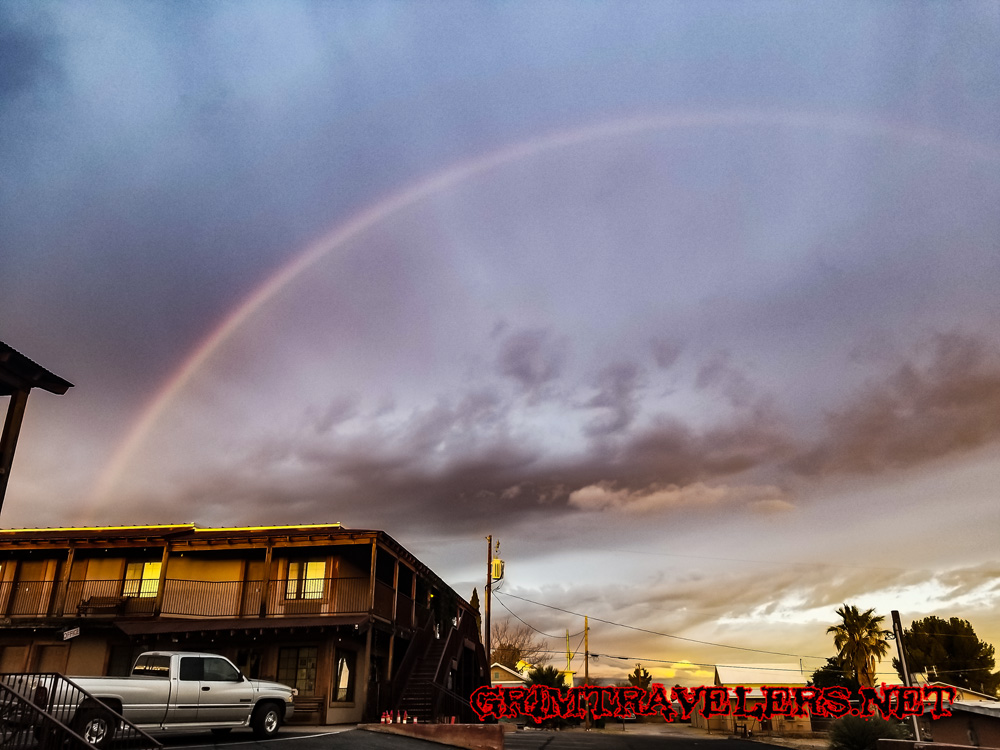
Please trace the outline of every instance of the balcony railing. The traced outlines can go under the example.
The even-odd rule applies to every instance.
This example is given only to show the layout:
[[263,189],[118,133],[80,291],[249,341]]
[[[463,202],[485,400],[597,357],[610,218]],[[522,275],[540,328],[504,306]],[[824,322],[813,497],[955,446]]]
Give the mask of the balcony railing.
[[392,618],[394,593],[392,586],[376,580],[374,591],[374,601],[373,612],[377,615],[387,620]]
[[413,617],[413,600],[401,591],[397,592],[396,613],[396,621],[399,626],[405,628],[409,628],[414,626]]
[[268,617],[293,617],[374,613],[387,618],[391,617],[393,596],[392,588],[377,582],[374,604],[369,579],[361,577],[343,578],[236,581],[208,581],[165,579],[161,597],[158,581],[86,580],[70,580],[63,595],[63,583],[46,581],[0,582],[0,615],[15,618],[66,616],[154,616],[212,618],[258,617],[261,613]]

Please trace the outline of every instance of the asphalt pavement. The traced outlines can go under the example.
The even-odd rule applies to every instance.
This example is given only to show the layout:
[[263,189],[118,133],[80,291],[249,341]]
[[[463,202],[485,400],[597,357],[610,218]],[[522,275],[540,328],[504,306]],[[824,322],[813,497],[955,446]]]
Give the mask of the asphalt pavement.
[[[522,730],[505,735],[505,750],[651,750],[655,748],[671,750],[765,750],[760,743],[727,738],[721,735],[708,735],[686,727],[665,727],[637,725],[628,727],[625,731],[608,729],[588,732],[581,730],[559,731]],[[446,746],[413,738],[364,731],[347,727],[326,727],[285,729],[274,739],[256,742],[250,732],[236,731],[221,737],[206,733],[179,734],[159,737],[167,750],[266,750],[297,750],[435,750]]]

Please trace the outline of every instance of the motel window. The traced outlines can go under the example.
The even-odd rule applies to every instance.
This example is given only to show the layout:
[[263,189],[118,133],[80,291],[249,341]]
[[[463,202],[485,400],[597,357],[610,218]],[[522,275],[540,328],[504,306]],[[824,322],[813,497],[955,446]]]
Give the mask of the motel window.
[[333,701],[349,702],[354,700],[354,675],[357,653],[338,649],[336,655],[336,662],[332,695]]
[[302,695],[315,695],[316,670],[317,666],[317,647],[298,648],[294,647],[284,647],[279,649],[278,681],[297,688]]
[[123,590],[123,596],[146,598],[156,597],[161,569],[161,562],[131,562],[127,564]]
[[288,575],[286,585],[286,599],[321,599],[323,595],[326,569],[326,561],[288,561]]

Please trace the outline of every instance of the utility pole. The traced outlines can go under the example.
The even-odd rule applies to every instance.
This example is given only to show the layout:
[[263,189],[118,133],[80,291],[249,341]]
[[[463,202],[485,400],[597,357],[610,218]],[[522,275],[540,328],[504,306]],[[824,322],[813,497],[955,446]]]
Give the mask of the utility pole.
[[[912,687],[912,682],[906,660],[903,638],[903,632],[898,611],[892,610],[891,615],[900,663],[902,669],[904,684],[907,687]],[[911,718],[916,742],[922,742],[919,724],[915,714]]]
[[566,632],[566,651],[567,661],[566,672],[570,673],[572,669],[572,659],[575,655],[571,653],[570,646],[570,639],[569,630],[567,627]]
[[[588,617],[585,615],[585,629],[584,634],[585,656],[585,673],[584,686],[589,685],[589,624]],[[589,705],[589,698],[585,698],[585,729],[589,730],[591,721]]]
[[488,535],[486,539],[488,543],[487,558],[487,572],[485,592],[484,642],[487,662],[487,669],[491,668],[491,599],[492,577],[492,535]]

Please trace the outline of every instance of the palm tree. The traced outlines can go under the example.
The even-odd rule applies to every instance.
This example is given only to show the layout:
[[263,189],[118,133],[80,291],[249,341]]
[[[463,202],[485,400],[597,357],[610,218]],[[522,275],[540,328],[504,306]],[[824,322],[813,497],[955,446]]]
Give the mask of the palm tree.
[[842,618],[843,624],[829,627],[827,632],[834,634],[834,644],[839,652],[838,656],[847,677],[854,677],[862,687],[873,687],[876,663],[888,653],[889,647],[887,637],[892,634],[880,627],[885,616],[874,616],[874,608],[861,612],[853,605],[849,606],[845,603],[836,613]]

